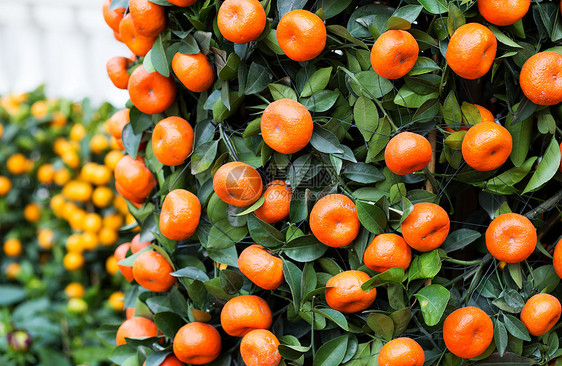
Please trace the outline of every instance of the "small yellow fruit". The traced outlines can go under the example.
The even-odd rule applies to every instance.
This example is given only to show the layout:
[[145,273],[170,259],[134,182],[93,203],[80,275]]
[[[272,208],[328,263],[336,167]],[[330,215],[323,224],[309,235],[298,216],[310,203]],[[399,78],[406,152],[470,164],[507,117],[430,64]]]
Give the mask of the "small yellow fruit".
[[6,196],[10,191],[12,187],[12,184],[10,179],[4,176],[0,176],[0,197]]
[[117,231],[114,230],[106,227],[103,227],[100,231],[98,235],[99,242],[100,244],[105,246],[109,246],[115,243],[118,239],[118,235]]
[[41,183],[48,184],[52,183],[54,179],[55,174],[55,170],[53,166],[54,165],[48,164],[42,164],[37,171],[37,178]]
[[111,276],[115,275],[118,271],[119,269],[116,258],[112,255],[113,256],[108,257],[105,264],[106,270]]
[[5,241],[3,247],[4,253],[9,257],[15,257],[19,256],[22,252],[22,245],[19,239],[15,238],[10,238]]
[[97,155],[100,154],[109,148],[109,142],[107,137],[103,135],[99,134],[94,136],[93,136],[91,140],[90,141],[90,148],[92,152],[92,153]]
[[78,252],[69,252],[64,256],[63,260],[63,264],[65,268],[69,271],[75,271],[80,269],[83,267],[85,260],[82,254]]
[[124,309],[125,303],[124,305],[124,300],[125,296],[123,292],[119,291],[115,291],[117,292],[112,293],[109,298],[108,300],[109,304],[115,311],[122,312]]
[[19,263],[11,263],[7,265],[5,271],[7,279],[16,280],[19,275],[21,272],[21,267]]
[[85,290],[82,284],[77,282],[72,282],[65,287],[64,292],[67,297],[72,298],[81,298],[85,295]]
[[72,128],[70,132],[70,139],[74,141],[79,142],[86,136],[86,131],[83,125],[81,124],[75,124]]
[[40,207],[38,204],[34,203],[29,203],[31,204],[26,205],[24,209],[24,215],[25,219],[29,222],[34,223],[40,220],[41,216],[42,216]]
[[38,234],[38,242],[40,247],[46,250],[48,250],[52,249],[53,245],[54,234],[52,230],[48,229],[41,229]]

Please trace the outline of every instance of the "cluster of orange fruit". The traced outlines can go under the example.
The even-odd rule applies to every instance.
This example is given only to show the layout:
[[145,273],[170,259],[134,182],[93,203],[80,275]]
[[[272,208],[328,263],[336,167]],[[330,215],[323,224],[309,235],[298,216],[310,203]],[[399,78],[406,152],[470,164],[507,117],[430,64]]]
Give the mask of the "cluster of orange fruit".
[[[118,39],[124,42],[136,57],[111,59],[107,65],[108,74],[116,87],[128,90],[131,103],[144,114],[159,114],[171,107],[178,93],[174,77],[147,70],[136,58],[146,56],[161,33],[166,30],[167,19],[165,7],[146,0],[130,0],[128,9],[110,9],[111,0],[104,2],[104,17]],[[388,233],[376,235],[364,251],[363,262],[371,271],[382,272],[398,267],[407,270],[412,262],[412,250],[427,252],[440,248],[449,234],[450,220],[446,211],[435,203],[417,203],[399,226],[402,235]],[[212,191],[226,204],[237,207],[248,207],[263,199],[263,203],[252,212],[262,221],[273,224],[286,220],[290,213],[292,189],[285,181],[275,180],[265,187],[260,173],[249,164],[233,160],[213,169]],[[280,364],[279,341],[269,329],[272,323],[271,309],[264,299],[254,295],[242,295],[228,301],[221,310],[221,327],[229,336],[242,337],[240,348],[241,357],[248,366]],[[294,154],[304,149],[312,139],[314,128],[312,115],[305,105],[289,98],[281,98],[267,105],[260,117],[260,131],[265,145],[280,154]],[[475,105],[480,115],[480,123],[460,128],[466,130],[461,149],[464,161],[475,170],[485,172],[496,170],[506,162],[513,150],[513,140],[509,131],[498,123],[486,107]],[[496,55],[497,41],[492,31],[482,24],[470,23],[458,27],[452,35],[446,53],[446,63],[462,79],[475,80],[489,72]],[[347,247],[356,239],[362,227],[355,203],[345,194],[328,194],[315,203],[308,218],[311,232],[317,240],[330,248]],[[277,43],[285,55],[294,61],[310,61],[321,55],[326,46],[327,30],[323,20],[312,12],[300,9],[282,15],[275,30]],[[131,243],[121,244],[113,256],[119,262],[135,254],[133,265],[118,265],[128,282],[134,281],[151,292],[169,291],[176,282],[168,255],[160,246],[141,243],[138,235]],[[514,212],[497,216],[486,229],[485,245],[493,257],[506,263],[519,263],[530,257],[537,243],[536,229],[528,218]],[[493,322],[483,310],[471,306],[456,310],[446,318],[443,328],[443,338],[448,349],[456,356],[467,359],[481,355],[491,343],[493,336]],[[376,73],[386,79],[400,79],[410,72],[418,60],[419,46],[412,34],[403,30],[388,30],[378,37],[370,52],[370,63]],[[539,105],[553,105],[562,101],[562,88],[558,77],[562,69],[562,55],[549,51],[538,53],[525,62],[519,77],[521,88],[528,99]],[[181,241],[193,237],[201,221],[202,206],[198,196],[182,187],[164,193],[158,224],[159,232],[167,239]],[[267,24],[265,9],[257,0],[225,0],[219,7],[216,22],[220,35],[228,41],[239,44],[255,41],[262,35]],[[192,322],[182,327],[173,338],[173,353],[167,357],[164,364],[204,364],[214,361],[221,352],[221,336],[215,328],[203,322]],[[150,140],[152,152],[161,165],[171,167],[183,165],[194,149],[194,130],[187,120],[177,116],[171,116],[156,122]],[[417,133],[397,131],[384,148],[384,162],[390,171],[401,176],[424,170],[436,154],[427,138]],[[353,313],[369,309],[376,299],[377,289],[363,290],[362,286],[371,278],[363,271],[347,270],[333,276],[326,283],[325,298],[329,307],[342,313]],[[275,290],[284,283],[283,260],[270,250],[256,243],[244,249],[237,260],[239,269],[251,282],[265,290]],[[157,184],[156,176],[147,166],[142,154],[134,158],[129,155],[122,157],[115,169],[116,189],[138,208],[146,203]],[[181,84],[194,93],[204,92],[214,86],[215,74],[212,66],[204,53],[186,54],[175,52],[170,67]],[[530,297],[519,316],[531,335],[542,335],[548,332],[560,319],[560,302],[551,295],[541,294]],[[402,337],[389,342],[382,347],[378,356],[380,365],[423,365],[425,358],[422,347],[412,338]],[[497,1],[479,0],[478,7],[484,18],[493,24],[505,26],[516,22],[526,14],[530,3],[509,10]],[[117,345],[126,344],[126,338],[155,337],[159,334],[155,322],[143,317],[128,316],[117,332]],[[124,109],[110,118],[109,131],[122,148],[123,130],[130,122],[130,110]],[[169,2],[178,6],[191,6],[194,2]],[[562,256],[558,246],[553,257]]]

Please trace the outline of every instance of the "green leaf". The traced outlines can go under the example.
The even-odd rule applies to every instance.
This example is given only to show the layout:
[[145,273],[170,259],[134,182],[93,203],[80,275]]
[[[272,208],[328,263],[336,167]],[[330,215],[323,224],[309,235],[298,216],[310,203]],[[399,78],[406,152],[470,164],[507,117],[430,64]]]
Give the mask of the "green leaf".
[[368,203],[361,201],[356,202],[357,211],[361,224],[369,231],[374,234],[379,234],[383,233],[387,223],[387,218],[383,210],[379,207],[373,204]]
[[325,20],[333,17],[344,11],[348,7],[352,0],[319,0],[318,7],[323,10]]
[[205,281],[210,280],[208,276],[205,272],[198,268],[194,267],[186,267],[171,273],[170,274],[175,277],[185,278],[189,278],[201,281]]
[[342,336],[332,339],[321,346],[317,351],[314,358],[313,362],[313,366],[335,366],[340,365],[345,356],[346,351],[348,343],[348,335],[342,335]]
[[0,306],[6,306],[11,305],[21,301],[25,299],[25,292],[23,288],[19,286],[9,285],[0,285]]
[[183,39],[180,43],[178,50],[181,54],[190,55],[199,54],[200,50],[199,46],[196,40],[192,35],[189,35]]
[[131,123],[127,123],[123,129],[122,134],[122,141],[126,151],[133,159],[136,159],[140,143],[142,136],[142,132],[137,134],[134,133],[133,128]]
[[238,67],[240,63],[240,58],[237,54],[233,52],[228,57],[225,64],[222,69],[218,73],[218,77],[222,80],[230,80],[236,77],[238,73]]
[[329,82],[331,73],[333,69],[332,67],[326,67],[328,68],[323,68],[316,71],[312,75],[309,79],[304,86],[302,91],[300,97],[308,97],[316,93],[325,89]]
[[352,181],[365,184],[374,183],[385,179],[384,175],[374,166],[366,163],[359,162],[357,163],[348,165],[343,171],[343,175]]
[[308,235],[302,236],[292,240],[283,246],[282,250],[285,255],[290,258],[298,262],[310,262],[314,261],[322,256],[327,251],[328,247],[320,242],[312,235]]
[[366,322],[369,327],[374,331],[376,336],[382,337],[388,341],[392,339],[394,332],[394,323],[392,319],[388,316],[380,313],[371,313],[368,317]]
[[507,347],[508,340],[508,336],[506,328],[501,322],[496,319],[495,321],[494,319],[494,339],[496,346],[497,349],[501,357],[502,356],[503,356]]
[[560,167],[561,153],[559,145],[554,136],[553,136],[539,164],[537,169],[524,189],[523,194],[535,191],[550,180],[556,173]]
[[265,89],[271,81],[272,75],[268,68],[259,64],[255,62],[250,65],[246,83],[246,87],[243,94],[249,95],[258,93]]
[[173,312],[162,311],[154,314],[154,321],[158,328],[165,336],[173,339],[175,336],[178,330],[182,327],[184,322],[181,316]]
[[257,243],[262,245],[266,247],[276,247],[284,244],[284,237],[282,233],[271,225],[257,218],[253,213],[248,216],[248,229],[253,240]]
[[335,323],[341,328],[346,331],[349,331],[348,323],[345,316],[340,312],[336,310],[332,309],[325,308],[323,309],[312,309],[312,312],[314,312],[322,315]]
[[317,125],[314,128],[313,134],[310,140],[311,145],[317,150],[323,153],[332,154],[341,154],[344,152],[340,145],[338,138],[330,131]]
[[465,24],[466,20],[464,15],[453,3],[449,3],[448,15],[448,26],[447,24],[448,31],[450,36],[452,36],[456,29]]
[[424,103],[429,100],[434,99],[438,97],[438,92],[436,91],[423,95],[416,93],[406,85],[405,85],[400,88],[394,99],[394,103],[401,106],[409,108],[418,108]]
[[447,125],[454,130],[458,130],[461,125],[462,119],[462,113],[455,95],[453,91],[450,91],[445,100],[443,104],[443,117]]
[[157,72],[166,77],[170,76],[169,64],[166,55],[162,42],[162,37],[163,36],[159,35],[152,47],[150,56],[152,65]]
[[363,95],[371,99],[376,99],[381,98],[390,92],[393,88],[392,82],[387,79],[381,77],[375,72],[370,70],[368,71],[364,71],[354,74],[350,81],[351,86],[354,92],[359,95]]
[[329,110],[336,102],[341,93],[333,90],[323,90],[314,94],[310,97],[301,99],[302,104],[311,112],[324,112]]
[[302,271],[295,264],[290,261],[283,259],[283,272],[285,280],[289,286],[292,294],[293,300],[293,307],[296,314],[300,308],[301,304],[301,279],[303,275]]
[[247,235],[248,231],[247,226],[236,227],[231,225],[228,218],[224,218],[210,228],[209,234],[208,241],[206,245],[206,249],[224,249],[232,246],[240,241]]
[[404,5],[406,6],[399,7],[394,13],[388,20],[386,29],[389,30],[391,29],[406,30],[411,28],[411,24],[416,20],[420,13],[423,7],[419,5]]
[[374,102],[363,96],[360,96],[355,103],[353,109],[354,119],[357,126],[366,141],[369,141],[377,129],[378,123],[379,118],[377,109]]
[[298,101],[298,98],[296,92],[291,88],[281,84],[273,83],[268,85],[269,90],[274,100],[277,100],[286,98]]
[[538,291],[542,293],[544,292],[548,293],[552,291],[557,287],[561,280],[556,273],[554,269],[553,265],[545,265],[540,267],[532,269],[532,276],[534,287],[538,289]]
[[135,134],[139,134],[153,126],[152,115],[146,114],[142,112],[135,107],[131,107],[129,114],[130,118],[130,123],[132,127]]
[[444,13],[448,11],[446,3],[444,0],[419,0],[419,2],[429,13],[434,14],[440,14]]
[[228,294],[237,294],[240,290],[243,284],[244,280],[243,276],[238,272],[231,270],[225,269],[220,271],[220,275],[219,275],[221,282],[221,286],[224,291]]
[[191,174],[195,175],[205,171],[210,168],[216,156],[217,151],[218,147],[218,141],[210,141],[197,146],[191,156]]
[[423,318],[427,326],[432,326],[438,324],[448,303],[450,296],[450,292],[443,286],[435,284],[421,288],[414,296],[419,300]]
[[430,58],[421,56],[416,61],[416,62],[413,67],[408,73],[409,76],[414,76],[424,74],[431,72],[440,70],[440,67],[431,59]]
[[481,237],[481,234],[477,231],[469,229],[460,229],[450,233],[445,240],[441,247],[447,253],[462,249]]
[[437,249],[429,252],[424,253],[419,256],[414,257],[413,261],[412,261],[408,271],[409,281],[420,279],[433,278],[440,271],[442,263]]
[[277,10],[279,14],[279,19],[281,19],[284,15],[293,10],[300,9],[304,8],[306,4],[306,0],[286,0],[284,1],[279,1],[277,4]]
[[525,326],[522,321],[515,317],[511,315],[507,314],[503,314],[505,327],[506,327],[507,331],[515,337],[521,339],[525,341],[531,341],[531,338]]
[[364,292],[374,288],[384,284],[391,283],[402,283],[405,274],[403,269],[399,267],[394,267],[389,269],[384,272],[377,274],[367,281],[362,284],[361,288]]
[[518,48],[522,49],[522,47],[502,32],[495,26],[490,24],[489,28],[495,36],[498,41],[499,42],[509,47]]
[[519,167],[512,168],[496,176],[485,182],[480,183],[476,181],[475,186],[481,187],[494,194],[509,195],[513,194],[518,191],[514,186],[526,177],[537,159],[537,157],[531,157]]

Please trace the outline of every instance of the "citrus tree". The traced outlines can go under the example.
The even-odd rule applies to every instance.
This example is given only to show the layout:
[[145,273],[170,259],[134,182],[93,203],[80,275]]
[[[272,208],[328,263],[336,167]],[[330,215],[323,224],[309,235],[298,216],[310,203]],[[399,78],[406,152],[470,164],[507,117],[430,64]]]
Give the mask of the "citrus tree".
[[123,280],[118,271],[111,247],[119,241],[118,229],[123,226],[127,212],[125,200],[115,194],[111,170],[122,155],[119,149],[110,151],[110,138],[103,130],[103,123],[114,110],[108,103],[95,110],[87,100],[77,103],[62,99],[46,99],[42,87],[25,94],[10,94],[0,98],[0,162],[0,235],[3,251],[0,261],[2,272],[0,279],[0,362],[4,365],[56,364],[67,365],[85,362],[96,364],[107,357],[94,330],[102,319],[118,319],[119,312],[123,311],[123,294],[118,291]]
[[562,56],[557,45],[562,36],[558,2],[440,1],[427,0],[375,3],[352,0],[225,0],[106,0],[102,11],[117,40],[124,42],[135,56],[111,58],[106,67],[115,87],[127,90],[131,101],[110,120],[110,131],[126,152],[115,168],[116,183],[140,229],[138,241],[117,248],[120,270],[131,283],[125,290],[129,318],[120,324],[103,326],[98,333],[109,345],[116,345],[110,360],[121,365],[237,364],[256,365],[378,365],[545,364],[560,356],[558,330],[562,246],[555,247],[560,238],[561,154],[560,103],[562,99]]

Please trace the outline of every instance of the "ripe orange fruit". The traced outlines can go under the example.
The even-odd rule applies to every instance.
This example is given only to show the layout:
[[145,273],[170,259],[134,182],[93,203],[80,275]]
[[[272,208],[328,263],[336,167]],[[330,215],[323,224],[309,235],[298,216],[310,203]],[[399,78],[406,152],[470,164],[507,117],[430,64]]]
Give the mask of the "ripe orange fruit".
[[24,209],[24,216],[27,221],[31,223],[34,223],[40,220],[42,215],[41,213],[41,209],[39,205],[35,203],[31,203],[27,205],[26,205]]
[[101,216],[96,213],[89,213],[85,215],[85,216],[82,223],[82,227],[84,231],[96,233],[102,228],[102,220]]
[[71,128],[70,135],[70,140],[75,141],[79,142],[86,136],[86,132],[85,127],[81,124],[76,124]]
[[494,122],[481,122],[471,127],[465,135],[462,142],[462,155],[467,164],[477,171],[491,171],[501,166],[508,158],[512,150],[512,138],[508,130],[502,126]]
[[127,71],[132,61],[128,58],[116,56],[117,57],[113,57],[107,61],[106,66],[107,72],[110,79],[115,86],[120,89],[127,89],[129,78],[130,76]]
[[474,104],[475,107],[479,110],[481,117],[481,122],[495,122],[495,118],[493,114],[486,108],[477,104]]
[[456,356],[467,359],[479,356],[488,348],[493,338],[493,323],[489,316],[482,310],[473,306],[469,306],[457,310],[450,314],[445,320],[443,326],[443,336],[446,347]]
[[265,143],[275,151],[285,154],[291,154],[299,151],[307,145],[312,137],[313,129],[313,121],[310,112],[301,104],[291,99],[280,99],[269,104],[264,111],[261,118],[261,132]]
[[173,351],[175,356],[181,361],[189,364],[200,365],[210,363],[218,357],[221,351],[222,345],[220,334],[214,327],[208,324],[200,322],[192,322],[181,327],[176,334],[173,341]]
[[183,189],[176,189],[167,194],[163,202],[159,222],[159,227],[162,234],[166,237],[172,240],[184,240],[192,236],[195,232],[199,223],[201,212],[201,205],[198,198],[192,193]]
[[449,232],[450,226],[450,220],[446,211],[438,205],[431,203],[423,202],[415,204],[413,210],[401,224],[401,231],[404,239],[409,246],[419,251],[424,252],[430,251],[439,247],[445,240]]
[[3,245],[3,250],[6,256],[11,257],[15,257],[19,256],[22,252],[22,245],[20,241],[16,238],[10,238],[6,240],[5,241]]
[[388,79],[397,79],[406,75],[413,67],[417,60],[419,52],[419,47],[414,37],[406,31],[400,30],[388,30],[379,36],[372,48],[370,56],[371,65],[376,73],[382,77]]
[[495,25],[501,26],[505,26],[513,24],[525,16],[530,6],[530,0],[519,0],[504,2],[497,0],[477,0],[479,13],[489,22]]
[[[183,364],[175,355],[171,354],[170,354],[158,365],[161,366],[184,366],[184,362]],[[143,366],[146,366],[146,360],[143,364]]]
[[117,291],[112,293],[108,299],[108,302],[111,307],[112,308],[116,311],[120,312],[124,310],[124,305],[125,307],[124,301],[125,295],[122,291]]
[[143,203],[157,183],[151,171],[145,166],[143,158],[139,156],[135,159],[128,155],[126,155],[120,160],[115,169],[115,186],[119,193],[132,202],[137,203]]
[[526,97],[536,104],[541,105],[554,105],[562,102],[562,55],[556,52],[548,51],[540,52],[529,58],[524,64],[520,73],[519,80],[521,88]]
[[116,139],[117,143],[121,149],[124,149],[122,142],[122,132],[126,124],[130,122],[129,114],[130,110],[127,108],[120,110],[115,113],[107,120],[106,125],[107,131]]
[[110,188],[105,186],[101,186],[94,189],[92,196],[92,201],[96,207],[100,208],[104,208],[108,207],[111,203],[113,199],[113,190]]
[[99,244],[106,246],[108,246],[112,245],[117,241],[119,237],[118,233],[114,230],[106,227],[102,227],[98,234],[98,238]]
[[553,263],[555,270],[558,275],[558,276],[562,278],[562,240],[561,238],[556,245],[553,256]]
[[226,203],[234,206],[241,207],[249,206],[259,199],[263,190],[263,185],[261,177],[257,170],[245,163],[239,162],[231,162],[221,166],[214,175],[213,180],[213,187],[215,192],[220,199]]
[[330,288],[325,291],[326,301],[331,308],[344,313],[355,313],[367,309],[375,301],[377,293],[376,288],[365,292],[361,288],[362,284],[369,280],[370,276],[363,271],[349,270],[340,273],[332,277],[327,281],[326,286]]
[[175,278],[169,274],[174,271],[166,259],[162,255],[155,251],[147,251],[140,254],[135,260],[132,268],[134,278],[140,285],[149,290],[155,292],[163,292],[168,290],[175,284]]
[[107,272],[112,276],[114,276],[119,270],[115,256],[112,255],[108,257],[105,263],[105,267]]
[[105,166],[113,172],[115,168],[120,159],[123,157],[123,153],[121,151],[117,150],[113,150],[108,153],[107,154],[104,159]]
[[266,16],[265,11],[258,0],[226,0],[220,6],[217,17],[217,24],[222,36],[231,42],[241,44],[250,42],[259,37],[265,28],[266,22]]
[[16,280],[20,274],[21,272],[21,265],[18,263],[13,262],[13,263],[8,264],[5,269],[5,273],[7,278],[12,280]]
[[258,209],[254,211],[255,215],[261,220],[271,224],[284,220],[289,214],[292,191],[290,187],[283,181],[279,180],[276,180],[269,183],[267,188],[263,194],[265,199],[264,203]]
[[53,165],[49,164],[42,164],[37,171],[37,177],[38,181],[44,184],[48,184],[52,183],[54,178],[55,172]]
[[383,272],[394,267],[399,267],[405,270],[409,267],[412,257],[410,248],[401,236],[387,233],[378,235],[374,238],[367,248],[364,253],[363,260],[366,266],[372,270],[379,272]]
[[162,164],[170,166],[175,166],[183,164],[186,158],[191,154],[193,147],[194,134],[191,125],[185,119],[178,117],[168,117],[158,122],[155,127],[152,134],[152,147],[154,155]]
[[449,66],[456,74],[465,79],[473,80],[482,77],[487,73],[491,66],[495,57],[497,48],[497,41],[493,33],[486,27],[477,23],[469,23],[457,28],[450,40],[446,53],[446,60]]
[[[124,243],[117,247],[114,253],[115,258],[117,263],[126,258],[128,252],[131,247],[131,243]],[[118,268],[128,282],[132,282],[134,278],[133,271],[132,267],[121,265],[118,264]]]
[[71,178],[71,174],[69,170],[65,168],[61,168],[55,172],[54,179],[55,184],[61,186],[67,183]]
[[325,47],[327,36],[326,28],[322,20],[315,14],[306,10],[293,10],[283,16],[277,25],[276,35],[279,45],[287,57],[295,61],[306,61],[311,60],[321,54]]
[[266,249],[262,245],[254,244],[244,249],[241,253],[238,260],[238,266],[241,272],[256,285],[266,290],[273,290],[279,287],[284,282],[283,267],[283,263],[281,258],[274,256]]
[[429,163],[432,157],[432,149],[428,140],[424,137],[418,134],[410,132],[401,132],[394,136],[387,144],[384,155],[388,169],[394,173],[400,175],[406,175],[425,168]]
[[157,72],[148,73],[143,65],[139,65],[131,75],[129,80],[128,89],[131,102],[141,111],[148,114],[154,114],[163,112],[173,104],[176,96],[176,87],[173,78],[163,76]]
[[64,292],[67,297],[72,298],[81,298],[84,296],[85,292],[84,286],[80,283],[76,282],[72,282],[65,287]]
[[310,227],[312,232],[317,239],[324,244],[331,247],[342,247],[348,245],[357,237],[360,227],[360,223],[354,202],[346,196],[341,194],[331,194],[320,199],[314,206],[310,214]]
[[146,55],[151,49],[157,37],[147,37],[140,34],[136,30],[130,13],[126,14],[120,22],[119,29],[119,35],[122,41],[129,49],[132,52],[137,56],[141,57]]
[[273,333],[268,330],[262,329],[255,329],[245,335],[240,344],[240,353],[244,363],[248,366],[277,366],[281,361],[281,356],[278,350],[279,342],[278,338]]
[[154,322],[146,318],[140,317],[134,317],[124,321],[120,326],[117,331],[116,336],[116,342],[118,346],[126,344],[126,338],[156,337],[158,333],[158,329]]
[[497,259],[509,263],[518,263],[523,261],[529,257],[533,252],[536,246],[537,240],[537,235],[536,230],[531,221],[524,216],[514,213],[507,213],[498,216],[491,222],[486,231],[485,238],[487,247],[491,255]]
[[177,52],[172,60],[172,68],[174,73],[185,87],[192,92],[202,92],[208,89],[213,85],[215,77],[213,68],[205,55],[200,52],[197,54],[190,55]]
[[546,293],[541,293],[533,296],[526,302],[520,314],[520,318],[531,335],[536,336],[542,336],[552,329],[560,319],[562,308],[560,301],[555,297]]
[[0,176],[0,197],[6,196],[10,191],[12,187],[12,185],[11,181],[8,177],[2,176]]
[[425,356],[422,347],[413,339],[405,337],[401,337],[393,340],[385,344],[379,352],[378,361],[379,366],[423,366],[425,361]]
[[196,3],[197,0],[168,0],[168,2],[174,5],[181,7],[185,7],[190,6]]
[[110,7],[112,0],[104,0],[103,7],[103,15],[104,19],[110,28],[115,32],[119,32],[119,25],[124,15],[125,9],[121,8],[110,10]]
[[133,238],[131,242],[131,250],[133,254],[134,254],[145,248],[149,246],[151,242],[150,241],[144,242],[140,242],[140,234],[136,234]]
[[17,153],[15,154],[10,156],[6,162],[6,167],[11,174],[15,175],[19,175],[23,174],[27,172],[28,162],[27,158],[22,154],[21,153]]
[[76,252],[69,252],[64,256],[63,260],[63,264],[65,268],[69,271],[75,271],[81,269],[83,266],[85,261],[83,256],[82,253]]
[[166,29],[167,19],[164,7],[149,1],[150,0],[129,0],[129,10],[136,30],[140,35],[148,37],[156,37],[163,31]]
[[242,337],[254,329],[270,329],[272,322],[272,314],[268,304],[264,299],[254,295],[242,295],[229,300],[224,306],[220,314],[222,328],[229,335],[237,337]]
[[38,233],[38,242],[39,246],[43,249],[48,250],[52,249],[54,242],[53,244],[54,235],[53,231],[49,229],[40,229]]

